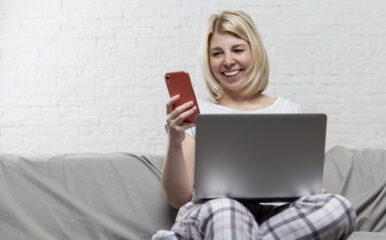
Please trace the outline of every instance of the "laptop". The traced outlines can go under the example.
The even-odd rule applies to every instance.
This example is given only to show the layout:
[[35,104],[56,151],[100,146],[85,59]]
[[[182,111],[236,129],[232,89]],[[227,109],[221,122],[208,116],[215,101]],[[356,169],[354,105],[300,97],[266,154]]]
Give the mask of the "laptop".
[[192,201],[225,197],[247,201],[249,200],[265,202],[286,201],[292,201],[304,195],[317,194],[321,193],[324,161],[327,116],[323,114],[202,114],[196,117],[195,178],[195,192]]

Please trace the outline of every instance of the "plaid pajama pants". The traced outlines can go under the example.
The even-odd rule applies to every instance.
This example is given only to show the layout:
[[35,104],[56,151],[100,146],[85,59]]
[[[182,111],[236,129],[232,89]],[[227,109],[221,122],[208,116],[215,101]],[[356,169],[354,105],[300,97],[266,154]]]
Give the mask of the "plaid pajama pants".
[[269,205],[263,205],[255,203],[241,203],[235,200],[226,198],[216,199],[201,203],[195,203],[190,202],[181,207],[178,213],[175,223],[170,231],[160,231],[153,236],[153,240],[202,239],[262,239],[266,240],[277,239],[346,239],[354,230],[356,214],[349,201],[340,195],[332,194],[317,194],[319,195],[305,196],[295,201],[284,207],[280,207]]

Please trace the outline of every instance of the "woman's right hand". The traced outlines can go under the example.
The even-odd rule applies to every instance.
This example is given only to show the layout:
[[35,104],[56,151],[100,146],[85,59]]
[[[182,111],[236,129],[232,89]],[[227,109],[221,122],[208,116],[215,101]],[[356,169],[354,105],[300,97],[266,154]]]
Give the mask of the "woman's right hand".
[[169,142],[172,144],[181,144],[185,137],[185,130],[189,129],[195,125],[194,123],[183,123],[184,120],[197,111],[197,108],[194,106],[193,108],[193,101],[188,102],[177,107],[173,109],[175,104],[179,99],[179,94],[170,98],[166,105],[167,109],[166,130],[169,136]]

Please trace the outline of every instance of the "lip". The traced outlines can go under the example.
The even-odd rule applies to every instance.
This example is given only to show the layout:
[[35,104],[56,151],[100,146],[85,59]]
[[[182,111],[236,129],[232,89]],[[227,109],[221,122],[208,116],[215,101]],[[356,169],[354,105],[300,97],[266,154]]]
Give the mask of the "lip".
[[[234,79],[239,77],[243,70],[244,69],[234,69],[236,70],[226,71],[221,72],[221,75],[227,79]],[[233,72],[237,72],[237,74],[229,76],[225,75],[225,73],[231,73]]]

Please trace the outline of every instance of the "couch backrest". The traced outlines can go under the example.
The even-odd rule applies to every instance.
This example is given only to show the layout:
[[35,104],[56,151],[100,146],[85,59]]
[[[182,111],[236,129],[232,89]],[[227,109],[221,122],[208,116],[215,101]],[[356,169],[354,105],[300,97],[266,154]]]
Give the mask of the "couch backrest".
[[330,193],[338,193],[346,197],[353,205],[356,210],[357,215],[356,228],[357,231],[363,231],[386,232],[386,150],[367,149],[359,150],[349,149],[337,146],[329,150],[326,154],[324,172],[324,185]]
[[161,187],[161,172],[163,157],[158,155],[148,155],[144,156],[124,153],[98,154],[72,154],[57,156],[50,159],[44,159],[32,161],[15,155],[0,155],[0,239],[145,239],[150,239],[152,234],[161,229],[169,229],[173,222],[176,211],[169,206]]
[[[143,155],[122,153],[99,154],[98,153],[61,155],[48,159],[31,160],[14,155],[0,155],[0,239],[125,239],[150,239],[152,234],[161,229],[170,229],[175,217],[176,210],[170,207],[162,190],[161,181],[161,172],[164,156],[147,154]],[[386,150],[354,150],[335,146],[326,153],[324,173],[324,185],[330,193],[338,193],[348,198],[353,204],[357,212],[357,231],[386,231],[386,217],[384,213],[386,206]]]

